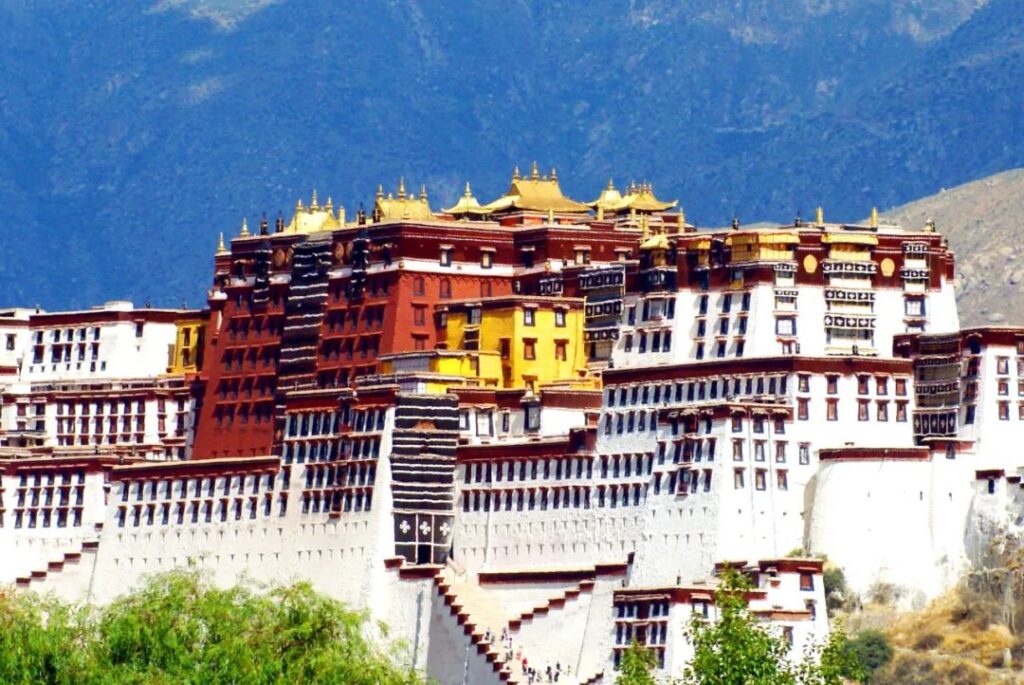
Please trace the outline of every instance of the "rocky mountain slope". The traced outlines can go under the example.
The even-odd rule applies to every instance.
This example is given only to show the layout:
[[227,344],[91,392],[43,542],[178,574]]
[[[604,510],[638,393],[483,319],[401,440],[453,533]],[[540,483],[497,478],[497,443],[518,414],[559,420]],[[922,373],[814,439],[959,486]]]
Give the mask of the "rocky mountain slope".
[[394,0],[383,3],[282,0],[10,0],[0,4],[0,225],[5,253],[0,262],[0,305],[82,306],[118,296],[168,305],[201,304],[217,233],[235,231],[243,218],[288,208],[314,188],[354,211],[380,182],[426,184],[436,207],[454,199],[467,178],[483,199],[503,191],[513,164],[557,166],[568,193],[590,200],[608,180],[652,179],[661,194],[680,199],[690,218],[704,225],[725,224],[733,215],[786,221],[823,203],[835,219],[861,217],[871,205],[891,206],[1024,163],[1024,4],[1016,0],[694,0],[595,0],[585,4],[526,0],[510,3],[459,3]]
[[884,213],[885,218],[909,227],[921,226],[930,218],[935,220],[937,229],[946,236],[957,257],[958,273],[956,282],[961,323],[965,326],[1001,323],[1024,325],[1024,244],[1022,240],[1021,221],[1024,216],[1024,169],[1015,169],[940,192],[935,195],[912,202]]

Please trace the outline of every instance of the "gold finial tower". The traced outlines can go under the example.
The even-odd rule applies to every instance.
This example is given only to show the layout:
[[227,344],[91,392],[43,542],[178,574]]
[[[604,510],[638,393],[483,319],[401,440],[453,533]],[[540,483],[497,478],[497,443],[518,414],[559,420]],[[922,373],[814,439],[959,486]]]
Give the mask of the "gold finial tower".
[[819,205],[816,209],[815,216],[815,222],[816,226],[820,227],[824,227],[824,216],[823,207]]
[[221,255],[228,254],[228,250],[226,246],[223,232],[220,232],[218,244],[216,254]]
[[247,219],[243,217],[243,221],[240,232],[239,237],[245,238],[251,235],[247,225]]
[[871,211],[870,218],[870,227],[876,229],[878,228],[879,224],[879,217],[877,207],[873,207]]

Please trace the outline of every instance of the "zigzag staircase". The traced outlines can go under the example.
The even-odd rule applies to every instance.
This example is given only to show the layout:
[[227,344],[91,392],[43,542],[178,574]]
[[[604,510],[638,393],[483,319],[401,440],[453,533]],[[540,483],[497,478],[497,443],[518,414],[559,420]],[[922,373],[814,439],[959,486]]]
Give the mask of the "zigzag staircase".
[[[40,592],[52,590],[56,591],[58,595],[78,599],[77,595],[81,594],[85,588],[75,586],[75,581],[81,583],[83,579],[79,578],[75,579],[69,578],[68,573],[86,568],[86,559],[95,557],[99,548],[99,539],[83,541],[78,549],[64,552],[58,557],[48,562],[45,568],[34,570],[27,575],[16,578],[15,585],[16,589]],[[60,585],[62,580],[70,582]]]

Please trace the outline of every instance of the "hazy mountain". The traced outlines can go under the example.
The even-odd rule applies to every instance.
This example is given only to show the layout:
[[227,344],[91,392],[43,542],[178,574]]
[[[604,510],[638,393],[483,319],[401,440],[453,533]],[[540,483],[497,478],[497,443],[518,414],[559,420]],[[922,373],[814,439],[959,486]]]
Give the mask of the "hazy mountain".
[[483,200],[503,191],[513,164],[557,166],[567,191],[587,200],[608,180],[651,179],[661,195],[680,199],[691,220],[720,225],[731,217],[785,219],[823,203],[830,218],[857,218],[873,205],[890,206],[1003,169],[1024,165],[1024,110],[1019,83],[1024,82],[1024,4],[1016,0],[740,0],[543,2],[536,0],[473,3],[300,0],[169,0],[132,4],[113,0],[5,0],[0,8],[0,225],[7,254],[0,264],[1,304],[84,305],[119,296],[167,304],[202,303],[218,231],[234,233],[243,218],[286,211],[314,188],[351,209],[371,200],[377,182],[426,184],[436,207],[454,199],[467,178]]
[[882,215],[907,227],[920,227],[930,218],[936,221],[937,229],[946,236],[957,257],[957,289],[961,322],[963,326],[981,325],[1004,322],[1024,326],[1024,248],[1020,241],[1020,221],[1024,213],[1024,169],[1016,169],[947,190],[886,212]]

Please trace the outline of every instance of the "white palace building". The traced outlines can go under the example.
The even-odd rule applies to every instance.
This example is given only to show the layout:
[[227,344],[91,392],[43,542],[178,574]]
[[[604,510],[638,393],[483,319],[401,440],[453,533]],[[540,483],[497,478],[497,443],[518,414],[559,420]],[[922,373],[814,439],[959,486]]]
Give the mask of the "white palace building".
[[0,582],[78,601],[107,602],[154,573],[196,564],[219,582],[303,580],[384,620],[409,647],[409,659],[443,684],[527,683],[523,667],[558,670],[560,683],[612,684],[622,651],[635,639],[656,650],[662,674],[678,674],[692,652],[682,633],[695,613],[714,621],[717,570],[732,564],[752,579],[750,609],[791,642],[794,656],[828,636],[821,558],[841,567],[855,592],[890,583],[908,606],[923,604],[990,559],[994,543],[1016,534],[1024,494],[1024,328],[960,329],[953,289],[954,257],[935,226],[845,225],[816,220],[769,228],[696,229],[647,185],[605,189],[594,203],[578,203],[562,195],[556,176],[513,176],[509,193],[486,205],[467,193],[452,209],[431,211],[426,194],[378,195],[373,212],[348,221],[342,208],[299,203],[292,221],[243,232],[218,250],[207,307],[197,311],[139,309],[122,302],[80,312],[0,311]]

